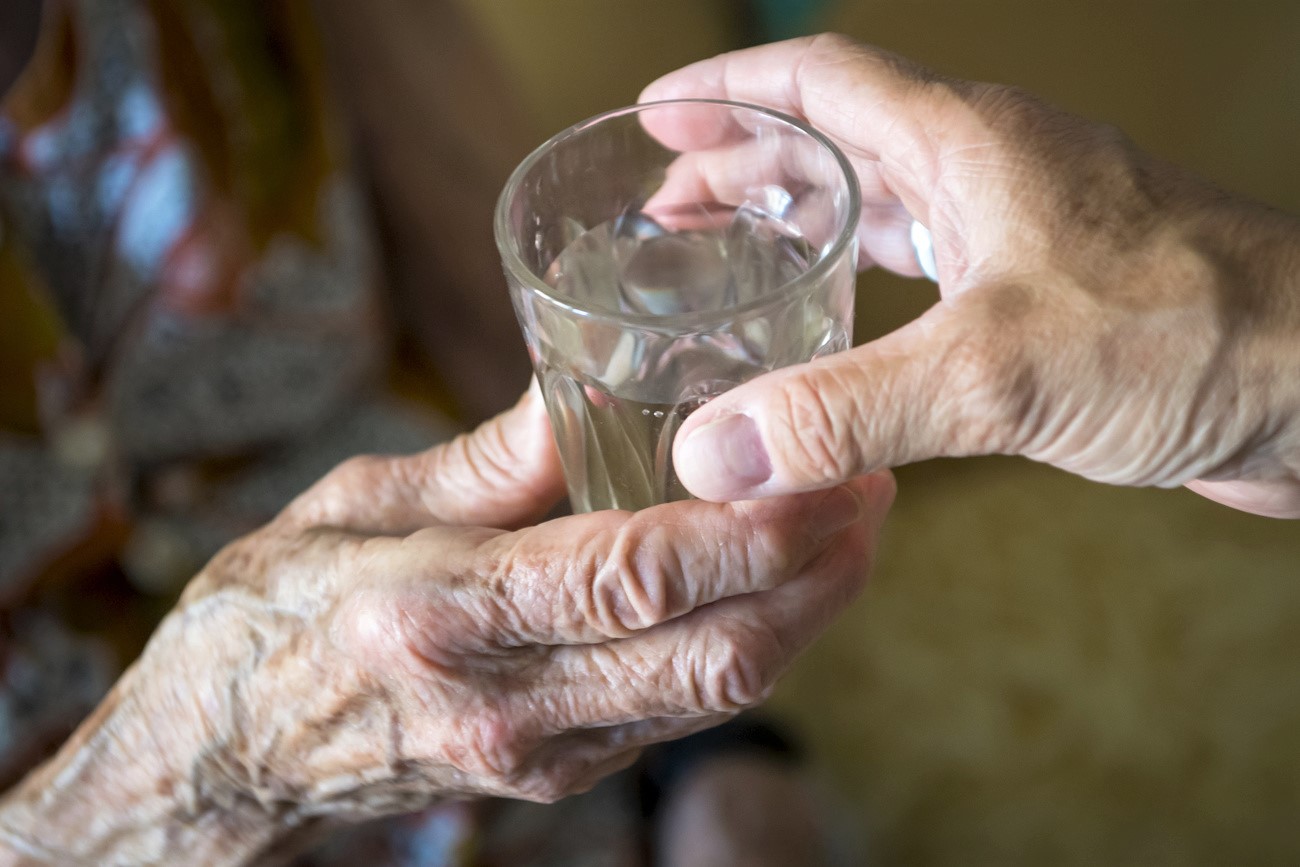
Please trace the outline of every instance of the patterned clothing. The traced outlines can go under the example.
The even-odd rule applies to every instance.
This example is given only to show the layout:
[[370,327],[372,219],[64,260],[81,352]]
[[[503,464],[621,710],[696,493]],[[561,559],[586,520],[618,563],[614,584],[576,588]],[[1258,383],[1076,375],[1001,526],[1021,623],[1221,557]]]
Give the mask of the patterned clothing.
[[[357,452],[411,452],[447,437],[453,426],[427,406],[389,395],[390,349],[372,231],[326,94],[322,56],[308,6],[299,0],[254,4],[204,0],[65,0],[47,4],[35,56],[0,108],[0,782],[7,786],[52,750],[95,705],[186,581],[222,544],[258,526],[340,460]],[[304,864],[352,863],[362,849],[381,864],[454,864],[471,824],[468,808],[451,807],[337,837]]]

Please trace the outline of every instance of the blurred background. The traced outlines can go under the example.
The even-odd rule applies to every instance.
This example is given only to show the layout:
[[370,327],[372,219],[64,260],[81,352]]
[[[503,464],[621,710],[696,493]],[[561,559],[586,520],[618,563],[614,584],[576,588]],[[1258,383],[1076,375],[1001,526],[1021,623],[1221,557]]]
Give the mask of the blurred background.
[[[0,149],[0,777],[11,779],[63,737],[131,656],[188,575],[223,541],[253,526],[347,453],[413,449],[499,409],[524,387],[527,366],[489,233],[493,201],[511,166],[544,137],[583,117],[630,102],[659,73],[752,42],[833,28],[913,57],[949,75],[1019,84],[1072,111],[1121,126],[1141,145],[1231,189],[1300,212],[1300,5],[1288,0],[893,0],[475,0],[226,4],[216,0],[60,2],[32,35],[35,58],[2,107]],[[786,678],[771,707],[808,741],[819,782],[876,864],[1292,864],[1300,834],[1300,535],[1296,525],[1240,515],[1181,491],[1137,491],[1096,486],[1022,460],[986,459],[907,466],[873,586]],[[857,340],[870,340],[915,316],[936,299],[931,285],[868,272],[859,281]]]

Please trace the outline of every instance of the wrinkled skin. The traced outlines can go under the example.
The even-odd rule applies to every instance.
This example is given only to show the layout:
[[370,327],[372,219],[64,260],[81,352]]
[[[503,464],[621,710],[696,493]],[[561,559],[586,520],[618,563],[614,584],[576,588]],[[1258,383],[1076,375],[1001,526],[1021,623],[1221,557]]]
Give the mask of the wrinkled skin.
[[[1134,148],[1117,130],[1060,112],[1013,88],[945,79],[894,55],[831,34],[740,51],[692,65],[650,85],[643,100],[689,97],[728,98],[771,106],[807,120],[842,146],[859,177],[864,205],[859,229],[864,261],[907,275],[921,274],[908,235],[913,216],[933,231],[942,298],[923,317],[882,339],[843,354],[771,374],[726,394],[692,416],[676,441],[675,464],[681,479],[698,496],[717,501],[814,489],[875,469],[933,457],[999,453],[1023,455],[1104,483],[1171,487],[1181,485],[1240,509],[1280,517],[1300,517],[1300,220],[1230,196]],[[667,183],[742,197],[731,176],[745,138],[668,123],[653,132],[684,154]]]
[[55,759],[32,774],[0,807],[1,863],[120,864],[242,863],[283,846],[287,836],[328,816],[349,820],[417,809],[442,798],[487,794],[549,801],[583,789],[633,760],[642,746],[704,728],[764,699],[782,669],[858,591],[865,578],[878,528],[893,496],[893,480],[882,474],[822,493],[743,504],[676,503],[633,514],[606,511],[527,526],[554,503],[564,487],[553,441],[535,390],[514,409],[468,437],[412,458],[357,458],[337,468],[264,529],[227,547],[195,578],[137,663]]

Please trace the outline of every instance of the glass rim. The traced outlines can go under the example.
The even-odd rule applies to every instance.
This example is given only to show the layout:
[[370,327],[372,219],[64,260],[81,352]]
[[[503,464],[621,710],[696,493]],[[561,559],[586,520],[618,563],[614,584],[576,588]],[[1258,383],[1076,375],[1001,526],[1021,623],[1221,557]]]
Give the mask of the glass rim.
[[[861,210],[861,193],[855,172],[846,155],[827,136],[804,121],[774,109],[758,105],[725,99],[682,98],[639,103],[603,112],[571,125],[547,139],[526,156],[512,172],[497,201],[494,216],[495,241],[505,269],[526,289],[574,316],[654,329],[689,327],[713,321],[723,322],[768,305],[775,299],[790,296],[789,287],[804,283],[812,287],[832,268],[855,238]],[[759,113],[793,127],[814,140],[831,155],[839,166],[849,192],[846,217],[829,248],[804,272],[764,294],[740,304],[715,310],[703,310],[680,314],[620,313],[576,304],[558,295],[525,263],[510,239],[512,232],[507,224],[510,207],[526,173],[558,144],[604,121],[647,110],[672,105],[711,105]]]

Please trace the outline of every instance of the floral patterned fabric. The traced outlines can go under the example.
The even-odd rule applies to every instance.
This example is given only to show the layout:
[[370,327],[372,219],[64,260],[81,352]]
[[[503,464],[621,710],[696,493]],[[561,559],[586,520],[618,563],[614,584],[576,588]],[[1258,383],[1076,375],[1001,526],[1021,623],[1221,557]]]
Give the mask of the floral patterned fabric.
[[[225,542],[257,526],[337,462],[358,452],[410,452],[447,438],[454,427],[425,402],[396,399],[387,387],[393,367],[372,230],[326,90],[322,55],[308,5],[297,0],[251,4],[204,0],[62,0],[47,3],[34,57],[0,107],[0,782],[9,785],[53,749],[94,706],[193,572]],[[459,864],[472,826],[472,810],[454,806],[336,837],[303,864],[355,863],[363,852],[376,864]]]

